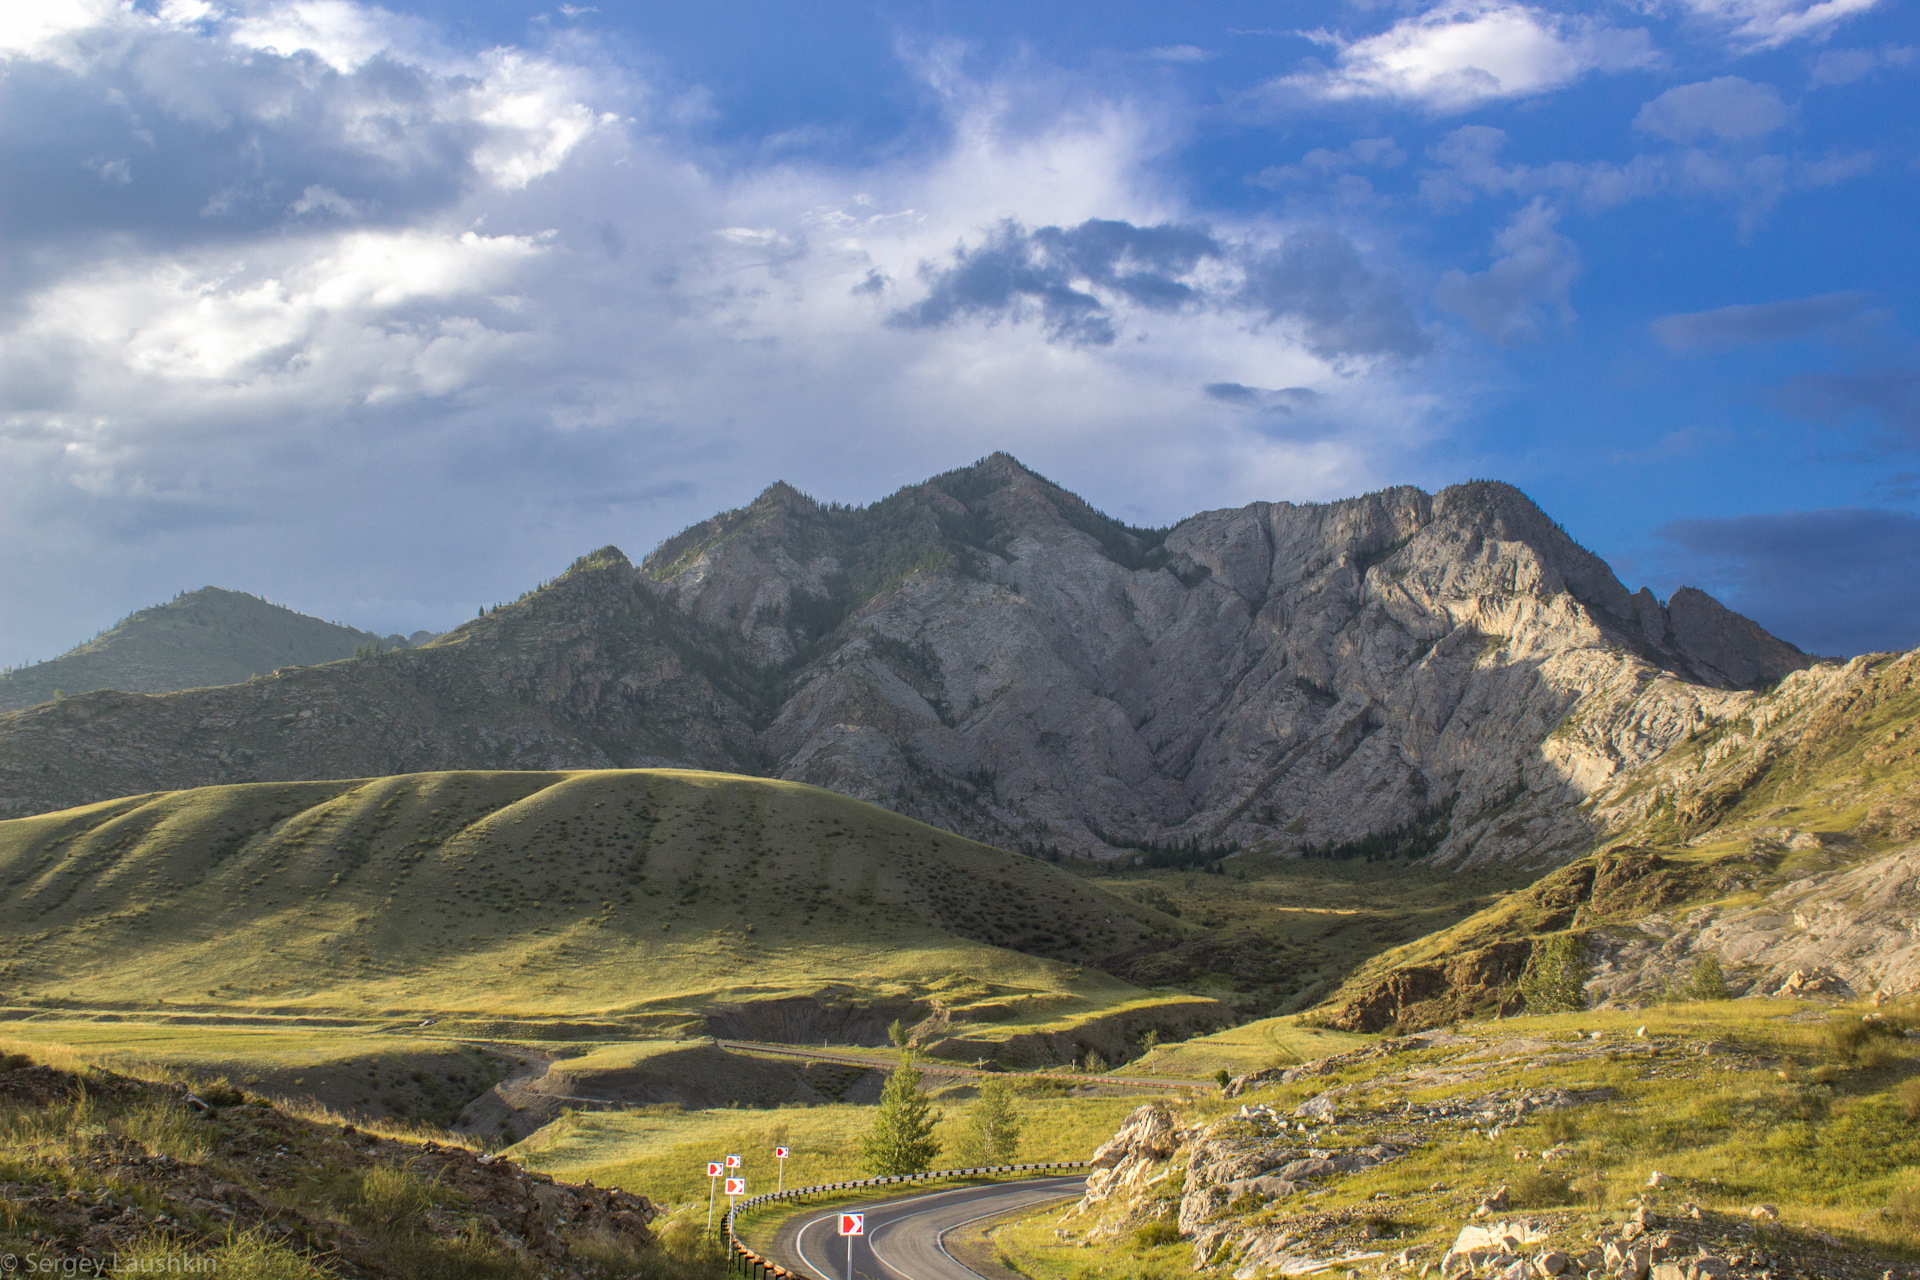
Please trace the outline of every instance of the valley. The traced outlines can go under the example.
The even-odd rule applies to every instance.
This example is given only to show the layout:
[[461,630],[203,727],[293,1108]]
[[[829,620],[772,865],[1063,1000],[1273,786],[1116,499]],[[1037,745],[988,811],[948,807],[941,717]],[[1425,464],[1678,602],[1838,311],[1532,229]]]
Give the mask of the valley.
[[[434,1200],[433,1241],[406,1236],[345,1191],[299,1191],[302,1240],[346,1240],[369,1276],[417,1245],[458,1275],[463,1247],[501,1276],[705,1275],[721,1265],[704,1229],[707,1160],[738,1150],[754,1184],[853,1180],[900,1052],[922,1066],[933,1142],[955,1160],[990,1093],[1019,1115],[1021,1159],[1079,1161],[1159,1107],[1186,1138],[1102,1181],[1079,1211],[1027,1210],[975,1232],[969,1255],[1032,1277],[1347,1274],[1508,1256],[1445,1245],[1506,1180],[1529,1255],[1631,1255],[1627,1208],[1686,1221],[1747,1276],[1920,1259],[1908,1218],[1904,1147],[1842,1176],[1781,1155],[1732,1174],[1764,1111],[1820,1150],[1908,1105],[1920,894],[1920,652],[1827,662],[1801,654],[1699,594],[1633,595],[1517,492],[1496,484],[1198,515],[1168,530],[1128,529],[1002,455],[859,509],[824,507],[784,487],[668,541],[636,567],[613,548],[445,635],[204,689],[89,691],[0,716],[0,1054],[0,1121],[56,1152],[19,1090],[57,1087],[166,1112],[192,1102],[323,1150],[373,1132],[381,1161],[547,1177],[540,1204],[610,1186],[646,1199],[651,1217],[618,1240],[468,1213],[493,1200]],[[193,1146],[220,1166],[250,1231],[276,1220],[258,1205],[296,1193],[246,1156]],[[9,1245],[82,1238],[49,1190],[7,1193]],[[0,1177],[7,1185],[137,1188],[139,1179],[52,1154]],[[140,1118],[109,1126],[155,1160],[178,1143]],[[1789,1226],[1741,1234],[1741,1203],[1777,1200]],[[1558,1089],[1581,1119],[1547,1122],[1526,1101]],[[1689,1199],[1634,1193],[1654,1159]],[[1701,1136],[1634,1128],[1693,1106]],[[1269,1176],[1251,1152],[1343,1178]],[[200,1248],[215,1249],[221,1214],[199,1209]]]

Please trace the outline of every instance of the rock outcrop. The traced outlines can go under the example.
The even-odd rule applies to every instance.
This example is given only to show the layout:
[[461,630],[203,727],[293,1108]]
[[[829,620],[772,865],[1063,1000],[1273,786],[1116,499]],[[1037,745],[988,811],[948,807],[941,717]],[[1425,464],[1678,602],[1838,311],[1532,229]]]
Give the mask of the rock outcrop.
[[612,549],[587,559],[556,583],[418,650],[157,699],[97,694],[0,718],[0,813],[19,815],[134,791],[256,779],[343,776],[434,768],[677,764],[775,774],[832,788],[995,843],[1108,854],[1173,848],[1369,848],[1546,866],[1586,852],[1597,829],[1588,802],[1699,725],[1747,705],[1746,685],[1769,683],[1813,661],[1697,593],[1637,598],[1514,488],[1478,482],[1431,494],[1404,487],[1330,504],[1265,503],[1195,515],[1166,531],[1128,529],[1001,454],[858,510],[821,506],[785,486],[666,542],[637,571]]
[[1594,966],[1587,996],[1601,1005],[1635,1004],[1690,985],[1699,962],[1712,958],[1733,993],[1874,997],[1920,992],[1920,950],[1913,924],[1920,911],[1920,650],[1900,655],[1873,655],[1790,674],[1769,692],[1729,704],[1722,716],[1700,722],[1658,759],[1594,792],[1585,809],[1596,826],[1611,833],[1600,854],[1578,860],[1446,930],[1374,957],[1345,985],[1326,1016],[1333,1025],[1355,1030],[1440,1025],[1474,1012],[1519,1007],[1516,987],[1540,938],[1571,933]]

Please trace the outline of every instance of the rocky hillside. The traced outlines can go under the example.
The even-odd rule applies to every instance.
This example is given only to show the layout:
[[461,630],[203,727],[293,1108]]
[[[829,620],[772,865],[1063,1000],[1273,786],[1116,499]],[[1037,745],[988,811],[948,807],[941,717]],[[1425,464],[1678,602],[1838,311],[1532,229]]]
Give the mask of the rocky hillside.
[[412,641],[396,635],[385,637],[309,617],[242,592],[206,587],[133,614],[92,640],[50,660],[0,675],[0,711],[10,711],[45,702],[59,695],[104,689],[151,693],[234,684],[279,668],[334,662],[371,647],[403,647],[432,638],[430,633],[418,632]]
[[668,541],[637,569],[612,548],[585,559],[559,581],[422,649],[156,699],[98,693],[0,719],[0,811],[19,815],[135,791],[247,780],[335,777],[407,770],[675,764],[763,773],[819,784],[996,843],[1106,853],[1178,846],[1332,850],[1372,837],[1371,848],[1547,866],[1587,852],[1597,829],[1593,801],[1702,723],[1736,714],[1760,687],[1813,661],[1696,591],[1635,595],[1511,486],[1476,482],[1431,495],[1408,487],[1323,505],[1266,504],[1194,515],[1168,530],[1129,529],[999,454],[861,509],[821,506],[785,486]]
[[1646,1280],[1803,1276],[1872,1280],[1920,1274],[1910,1262],[1916,1232],[1911,1087],[1915,1048],[1894,1011],[1859,1034],[1860,1014],[1778,1002],[1695,1005],[1655,1014],[1579,1014],[1464,1025],[1452,1031],[1377,1041],[1355,1051],[1231,1080],[1228,1105],[1209,1100],[1140,1106],[1096,1153],[1083,1200],[1002,1241],[1029,1275],[1197,1273],[1239,1280],[1326,1273],[1436,1277],[1637,1277]]
[[1903,655],[1873,655],[1789,675],[1771,692],[1732,704],[1724,715],[1699,723],[1669,752],[1596,798],[1588,812],[1610,834],[1605,847],[1451,928],[1374,958],[1346,985],[1329,1016],[1335,1025],[1358,1030],[1437,1025],[1489,1006],[1515,1007],[1517,982],[1540,941],[1562,933],[1574,937],[1592,968],[1586,991],[1594,1003],[1631,1005],[1687,985],[1700,961],[1711,957],[1733,994],[1808,993],[1881,998],[1920,990],[1920,952],[1912,932],[1920,901],[1920,649]]

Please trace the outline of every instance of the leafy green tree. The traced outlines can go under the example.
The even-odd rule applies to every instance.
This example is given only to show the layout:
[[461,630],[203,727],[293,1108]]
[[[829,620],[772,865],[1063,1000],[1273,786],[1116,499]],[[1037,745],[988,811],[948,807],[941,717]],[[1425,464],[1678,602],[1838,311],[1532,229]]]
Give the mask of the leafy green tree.
[[1528,1012],[1537,1014],[1578,1011],[1586,1008],[1587,1002],[1584,987],[1590,969],[1583,937],[1571,934],[1558,934],[1536,942],[1519,985]]
[[965,1126],[957,1143],[956,1156],[962,1165],[1002,1164],[1013,1160],[1017,1152],[1022,1127],[1011,1084],[1003,1079],[990,1078],[981,1085],[976,1102],[967,1115]]
[[890,1041],[895,1046],[903,1049],[907,1046],[909,1034],[901,1019],[895,1019],[890,1025],[887,1033]]
[[940,1144],[932,1138],[933,1129],[942,1117],[920,1091],[921,1073],[904,1055],[884,1086],[873,1128],[861,1141],[861,1165],[874,1176],[894,1176],[926,1171],[940,1151]]

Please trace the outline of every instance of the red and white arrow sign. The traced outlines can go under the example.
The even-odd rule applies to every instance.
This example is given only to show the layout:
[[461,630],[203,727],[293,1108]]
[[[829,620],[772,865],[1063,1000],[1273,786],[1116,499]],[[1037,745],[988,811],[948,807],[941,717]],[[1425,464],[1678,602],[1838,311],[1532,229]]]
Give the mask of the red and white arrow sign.
[[724,1185],[724,1194],[733,1197],[746,1194],[746,1181],[742,1178],[726,1178]]
[[842,1213],[839,1218],[839,1235],[844,1236],[858,1236],[864,1234],[864,1213]]
[[725,1157],[725,1166],[729,1169],[736,1169],[741,1167],[742,1161],[741,1155],[731,1154]]
[[717,1162],[709,1162],[706,1167],[706,1176],[713,1178],[722,1176],[724,1172],[722,1165]]
[[773,1151],[775,1158],[784,1160],[790,1155],[789,1148],[783,1146],[776,1146]]

